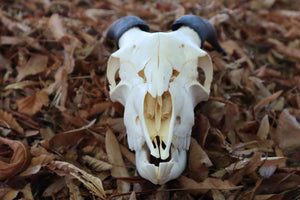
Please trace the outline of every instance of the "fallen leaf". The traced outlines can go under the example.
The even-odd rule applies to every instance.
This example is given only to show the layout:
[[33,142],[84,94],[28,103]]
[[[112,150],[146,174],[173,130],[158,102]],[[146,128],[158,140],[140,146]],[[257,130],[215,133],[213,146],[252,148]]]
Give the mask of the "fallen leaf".
[[17,83],[18,82],[30,75],[35,75],[40,73],[47,69],[48,57],[43,55],[36,54],[32,56],[31,57],[24,67],[23,66],[17,67],[18,74],[16,78]]
[[22,135],[24,134],[24,130],[19,124],[13,116],[13,115],[5,111],[0,109],[0,125],[5,127],[10,128],[17,131],[17,132],[22,134]]
[[221,191],[213,189],[212,191],[211,189],[212,196],[214,200],[225,200],[225,198]]
[[68,177],[59,177],[55,179],[54,180],[46,189],[45,189],[43,193],[43,197],[50,197],[61,190],[63,188],[66,186],[66,182],[65,179],[72,179]]
[[258,102],[255,106],[254,109],[254,113],[255,111],[256,115],[267,105],[271,102],[278,98],[281,94],[282,94],[283,90],[280,90],[271,95],[266,97]]
[[123,145],[120,144],[120,148],[122,155],[126,157],[135,167],[136,165],[135,158],[135,154],[132,152],[128,150],[128,148]]
[[239,56],[241,58],[245,58],[245,60],[250,68],[253,69],[255,69],[255,65],[253,63],[247,55],[240,46],[240,45],[235,42],[236,41],[230,40],[228,40],[224,42],[223,41],[222,45],[226,52],[232,55],[235,51]]
[[77,185],[73,183],[73,180],[67,177],[65,179],[67,180],[65,181],[69,190],[70,195],[70,199],[75,200],[84,200],[84,199],[81,194],[79,186],[77,186]]
[[300,142],[299,144],[300,138],[300,126],[295,117],[291,115],[287,109],[284,109],[279,116],[279,118],[277,123],[276,134],[276,138],[278,142],[280,147],[284,150],[285,153],[288,153],[289,151],[293,151],[299,148],[300,148]]
[[21,113],[26,114],[30,116],[32,116],[34,115],[41,110],[43,106],[48,106],[49,102],[49,98],[47,93],[46,92],[42,90],[42,91],[28,97],[23,98],[16,101],[17,102],[18,110]]
[[136,194],[133,190],[130,195],[129,200],[138,200],[136,198]]
[[58,14],[56,13],[54,14],[50,17],[50,19],[48,23],[49,28],[51,31],[53,35],[56,40],[57,41],[58,41],[63,37],[66,35],[65,30],[60,19]]
[[60,176],[68,176],[74,178],[75,178],[85,185],[89,190],[99,197],[103,199],[105,199],[106,195],[104,190],[103,187],[102,182],[99,178],[92,175],[88,173],[69,163],[61,161],[53,161],[47,165],[48,168],[56,173]]
[[94,104],[90,110],[89,113],[88,117],[92,117],[102,113],[104,111],[111,106],[111,103],[109,102],[99,102],[101,103]]
[[223,180],[215,178],[207,178],[202,182],[197,182],[191,179],[184,176],[181,176],[178,180],[183,189],[188,190],[195,190],[195,191],[191,193],[201,194],[205,194],[208,190],[216,189],[214,190],[236,190],[241,188],[244,186],[237,186],[227,180]]
[[254,200],[279,200],[283,199],[283,196],[279,194],[268,194],[264,195],[256,195],[254,196]]
[[194,138],[191,138],[191,140],[189,152],[189,159],[188,163],[189,175],[190,177],[197,181],[202,181],[208,177],[208,173],[209,173],[208,167],[212,166],[212,163],[206,153],[201,147],[198,143]]
[[4,180],[17,174],[27,166],[30,161],[30,154],[28,150],[24,145],[22,142],[1,137],[0,138],[0,146],[3,145],[8,145],[9,147],[13,152],[12,156],[11,156],[9,161],[7,162],[0,160],[0,180]]
[[[108,128],[106,132],[105,142],[106,148],[106,150],[108,157],[109,162],[114,166],[111,170],[111,175],[116,178],[121,177],[129,177],[129,175],[124,163],[120,149],[118,140],[117,139],[113,132]],[[129,191],[130,191],[130,184],[120,180],[117,180],[118,190],[119,193],[125,193]]]
[[51,155],[43,154],[37,157],[33,157],[31,160],[31,163],[29,165],[26,170],[21,173],[20,176],[29,176],[35,174],[37,174],[41,169],[43,167],[50,163],[51,161],[55,159],[55,156],[50,154]]
[[109,170],[112,169],[113,166],[110,164],[104,161],[99,160],[88,155],[84,155],[83,157],[82,155],[82,160],[89,165],[92,169],[97,171],[100,172],[105,170]]
[[275,39],[269,38],[268,41],[269,42],[274,45],[275,45],[275,48],[278,52],[283,54],[293,59],[294,59],[299,62],[300,60],[300,50],[296,48],[292,47],[286,46],[279,41]]
[[263,177],[267,178],[271,176],[280,165],[280,167],[284,166],[287,159],[286,157],[268,157],[266,158],[262,158],[263,163],[259,170],[260,175]]
[[265,115],[261,121],[259,128],[257,132],[257,136],[261,139],[263,140],[267,139],[269,132],[270,128],[268,116],[269,115]]

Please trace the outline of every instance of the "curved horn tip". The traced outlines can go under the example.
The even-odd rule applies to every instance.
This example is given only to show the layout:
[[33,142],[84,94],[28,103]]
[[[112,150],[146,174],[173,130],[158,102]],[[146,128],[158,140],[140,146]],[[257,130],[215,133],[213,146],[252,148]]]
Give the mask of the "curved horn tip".
[[119,40],[123,34],[131,28],[136,27],[140,28],[143,31],[149,31],[149,27],[143,20],[136,16],[125,16],[127,17],[123,17],[112,23],[108,29],[106,36],[106,38],[110,39],[115,41],[118,46],[118,44]]
[[212,24],[204,18],[194,15],[184,15],[174,22],[171,27],[173,31],[175,31],[179,29],[179,28],[183,26],[187,26],[191,28],[198,33],[199,36],[201,40],[201,46],[200,46],[202,49],[205,40],[207,40],[217,51],[222,53],[223,55],[227,55],[226,51],[222,48],[218,41],[218,39],[216,31]]

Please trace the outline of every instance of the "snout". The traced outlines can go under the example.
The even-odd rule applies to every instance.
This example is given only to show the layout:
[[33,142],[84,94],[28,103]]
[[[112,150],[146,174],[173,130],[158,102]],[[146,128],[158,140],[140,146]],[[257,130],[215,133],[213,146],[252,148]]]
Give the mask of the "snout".
[[150,181],[154,184],[163,184],[169,181],[170,180],[177,178],[182,173],[185,168],[186,162],[186,151],[180,150],[182,151],[179,151],[173,147],[171,147],[171,157],[169,161],[165,161],[161,160],[158,162],[153,161],[150,157],[151,157],[150,153],[146,145],[144,145],[142,149],[140,151],[136,151],[136,163],[139,174],[144,178],[149,180]]

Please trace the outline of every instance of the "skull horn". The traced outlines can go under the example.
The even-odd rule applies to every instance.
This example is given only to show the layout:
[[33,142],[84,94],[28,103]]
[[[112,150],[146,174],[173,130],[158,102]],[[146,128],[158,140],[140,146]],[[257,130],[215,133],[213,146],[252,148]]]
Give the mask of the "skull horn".
[[121,18],[113,23],[109,28],[107,32],[107,36],[106,37],[111,40],[114,40],[118,46],[119,48],[119,40],[123,34],[131,28],[136,27],[140,28],[141,30],[146,31],[148,32],[149,28],[149,27],[143,20],[138,17],[134,16],[128,16]]
[[216,50],[220,52],[224,55],[228,55],[227,54],[223,48],[219,44],[216,31],[212,24],[210,24],[207,20],[195,15],[184,15],[173,23],[172,25],[172,29],[173,31],[177,30],[181,27],[183,26],[187,26],[191,28],[198,33],[199,36],[201,40],[201,48],[202,48],[204,41],[207,40]]

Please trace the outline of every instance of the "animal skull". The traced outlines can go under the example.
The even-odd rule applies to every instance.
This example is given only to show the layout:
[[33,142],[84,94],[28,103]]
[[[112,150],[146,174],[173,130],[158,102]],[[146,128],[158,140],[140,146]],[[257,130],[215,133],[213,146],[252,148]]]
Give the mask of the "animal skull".
[[[108,31],[107,37],[116,41],[119,49],[111,55],[108,64],[107,75],[110,86],[110,97],[112,101],[117,101],[124,105],[125,109],[124,116],[124,121],[127,131],[129,149],[136,151],[136,166],[140,175],[155,184],[163,184],[170,180],[177,178],[185,169],[186,161],[186,152],[189,148],[191,132],[194,121],[194,107],[201,101],[208,100],[213,73],[212,63],[208,54],[200,48],[206,39],[219,51],[225,53],[217,41],[215,29],[205,20],[195,15],[185,15],[172,25],[173,32],[163,32],[151,33],[147,32],[149,28],[140,18],[133,16],[128,16],[120,19],[113,23]],[[204,85],[199,84],[197,67],[203,70],[205,77]]]

